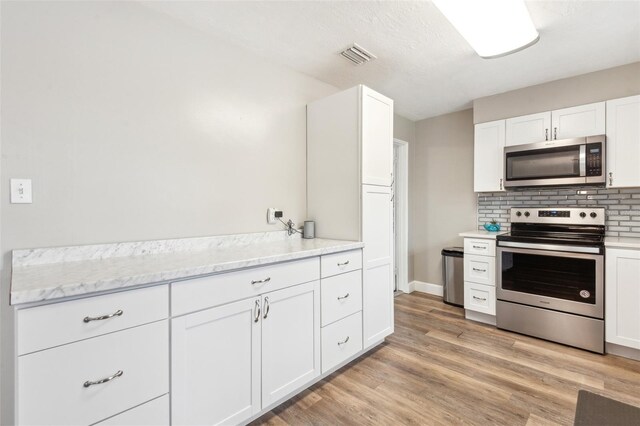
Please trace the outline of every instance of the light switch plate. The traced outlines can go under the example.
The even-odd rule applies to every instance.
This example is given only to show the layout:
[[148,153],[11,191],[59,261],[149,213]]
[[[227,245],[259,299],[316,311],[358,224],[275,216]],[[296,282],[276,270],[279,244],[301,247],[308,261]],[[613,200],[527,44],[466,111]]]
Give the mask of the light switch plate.
[[31,179],[10,179],[11,193],[11,203],[15,204],[20,203],[32,203],[32,183]]

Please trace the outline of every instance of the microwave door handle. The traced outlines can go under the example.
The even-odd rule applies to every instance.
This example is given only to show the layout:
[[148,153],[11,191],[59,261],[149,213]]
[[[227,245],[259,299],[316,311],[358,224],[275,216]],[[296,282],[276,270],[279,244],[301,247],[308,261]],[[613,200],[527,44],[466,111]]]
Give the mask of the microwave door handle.
[[579,158],[580,176],[582,177],[586,177],[586,146],[587,145],[584,144],[580,145]]

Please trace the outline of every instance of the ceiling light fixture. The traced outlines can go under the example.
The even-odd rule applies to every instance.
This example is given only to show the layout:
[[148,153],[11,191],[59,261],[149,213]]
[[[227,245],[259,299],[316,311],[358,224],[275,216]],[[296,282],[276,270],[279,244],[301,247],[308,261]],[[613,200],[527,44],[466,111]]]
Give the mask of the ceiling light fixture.
[[377,58],[377,57],[362,47],[354,43],[354,44],[341,52],[339,54],[352,62],[357,65],[359,65],[368,62]]
[[432,0],[435,5],[481,57],[486,59],[504,56],[524,49],[536,43],[539,39],[539,35],[532,21],[527,8],[523,0]]

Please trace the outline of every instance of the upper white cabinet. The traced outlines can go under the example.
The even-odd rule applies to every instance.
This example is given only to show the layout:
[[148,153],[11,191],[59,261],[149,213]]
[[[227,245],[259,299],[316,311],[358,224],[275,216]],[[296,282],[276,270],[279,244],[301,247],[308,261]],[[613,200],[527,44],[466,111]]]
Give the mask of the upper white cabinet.
[[362,184],[391,186],[393,167],[393,101],[386,97],[362,85],[361,101],[362,159]]
[[476,124],[474,135],[474,192],[490,192],[503,191],[504,173],[503,163],[505,140],[505,120],[498,120],[498,121]]
[[567,108],[510,118],[506,120],[506,146],[517,145],[540,142],[548,140],[564,139],[587,136],[605,134],[605,102],[600,102]]
[[606,342],[612,343],[640,350],[640,310],[638,306],[640,302],[640,286],[638,280],[640,276],[640,250],[624,249],[606,249],[605,318]]
[[622,187],[640,187],[640,95],[629,97],[607,101],[606,105],[607,115],[607,162],[607,186],[611,188]]
[[526,144],[549,140],[551,127],[551,112],[544,112],[540,113],[517,117],[506,119],[506,146]]

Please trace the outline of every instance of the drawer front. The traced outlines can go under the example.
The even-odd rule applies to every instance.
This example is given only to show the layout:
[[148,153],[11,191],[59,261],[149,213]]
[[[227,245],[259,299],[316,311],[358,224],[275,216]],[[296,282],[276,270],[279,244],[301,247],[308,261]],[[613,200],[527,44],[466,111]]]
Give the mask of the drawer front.
[[486,285],[468,282],[465,281],[464,285],[465,295],[465,300],[464,307],[465,309],[479,312],[491,315],[495,315],[496,296],[495,295],[495,287]]
[[320,273],[319,257],[312,258],[225,273],[171,284],[171,309],[172,317],[220,305],[284,288],[293,285],[318,280]]
[[164,395],[125,412],[98,423],[99,426],[169,426],[170,422],[169,409],[169,395]]
[[359,312],[323,328],[321,332],[322,338],[322,373],[326,372],[357,353],[362,350],[362,312]]
[[358,270],[327,278],[321,279],[321,324],[323,327],[338,320],[346,317],[358,311],[362,310],[362,270]]
[[[156,286],[57,303],[17,310],[17,353],[21,355],[117,331],[167,318],[169,305],[168,284]],[[116,313],[110,318],[89,320],[91,318],[105,317]]]
[[[17,424],[39,424],[56,425],[91,424],[107,418],[169,392],[169,364],[168,319],[157,322],[19,357],[17,361],[18,380],[17,405]],[[105,383],[85,386],[87,381],[96,381],[110,377],[119,371],[123,374]]]
[[362,267],[362,250],[360,249],[345,252],[329,254],[321,256],[321,275],[323,278],[363,268]]
[[486,256],[468,255],[465,254],[464,259],[464,280],[487,285],[495,286],[495,258]]
[[490,256],[495,257],[496,244],[495,240],[484,239],[464,238],[464,255],[470,254],[475,255]]

